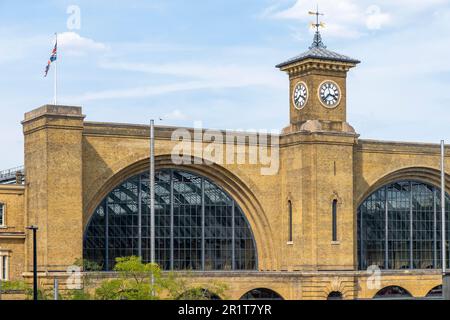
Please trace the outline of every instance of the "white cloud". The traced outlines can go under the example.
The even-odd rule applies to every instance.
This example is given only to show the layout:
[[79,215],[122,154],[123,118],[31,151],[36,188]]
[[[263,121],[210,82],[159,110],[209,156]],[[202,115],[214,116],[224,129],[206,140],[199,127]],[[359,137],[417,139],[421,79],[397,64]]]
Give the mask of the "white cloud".
[[[320,11],[326,13],[322,20],[326,23],[326,27],[322,32],[329,37],[342,38],[356,38],[365,34],[370,31],[380,30],[387,27],[400,26],[416,22],[425,11],[433,10],[438,11],[442,6],[450,4],[450,0],[431,0],[427,1],[421,0],[340,0],[320,0],[319,5]],[[315,20],[313,16],[308,15],[308,11],[315,8],[316,3],[308,0],[297,0],[287,8],[277,10],[278,6],[272,3],[269,7],[263,10],[263,17],[275,19],[283,19],[296,20],[304,26]],[[280,4],[284,0],[279,0]]]
[[95,41],[89,38],[82,37],[78,33],[74,32],[65,32],[58,35],[58,44],[62,51],[64,55],[76,55],[78,56],[85,55],[92,52],[102,52],[107,50],[108,48],[105,44]]
[[279,78],[275,76],[272,67],[253,65],[253,66],[233,64],[222,64],[203,62],[204,63],[175,62],[168,64],[131,63],[123,62],[104,62],[99,65],[106,69],[136,72],[142,72],[152,74],[160,74],[178,77],[186,77],[196,79],[213,81],[217,83],[233,83],[233,86],[262,85],[272,86],[277,84]]
[[382,27],[390,22],[391,18],[390,14],[384,13],[381,11],[380,7],[375,5],[372,5],[367,8],[366,13],[366,25],[369,30],[378,30],[382,28]]
[[163,120],[188,120],[189,118],[188,116],[181,111],[177,109],[165,115],[164,116]]
[[32,52],[44,43],[47,39],[46,37],[40,36],[23,37],[11,36],[13,32],[12,30],[0,29],[0,37],[3,41],[0,41],[0,64],[13,62],[22,60],[29,56],[31,51]]
[[[207,90],[230,88],[236,88],[252,86],[259,86],[279,89],[284,88],[283,75],[274,71],[272,65],[262,67],[257,65],[252,66],[232,64],[217,65],[216,63],[202,63],[176,62],[169,64],[156,64],[121,62],[104,62],[99,65],[105,69],[144,73],[159,75],[165,75],[177,78],[173,83],[153,86],[142,86],[130,88],[125,88],[92,92],[88,92],[80,96],[68,97],[64,100],[82,102],[95,100],[129,98],[140,98],[182,91]],[[181,80],[178,78],[185,78],[189,80]]]
[[[322,17],[322,20],[326,22],[326,27],[323,33],[333,37],[357,37],[361,35],[361,33],[356,26],[362,24],[364,19],[364,16],[360,7],[355,1],[349,0],[343,0],[339,1],[331,0],[324,0],[320,2],[320,11],[326,13],[326,16]],[[277,12],[273,12],[270,17],[276,19],[288,19],[298,21],[305,25],[314,21],[315,17],[308,14],[316,5],[303,0],[297,0],[292,6],[283,10]]]
[[183,91],[198,90],[207,87],[207,83],[197,82],[184,82],[182,83],[178,83],[166,85],[150,86],[145,86],[129,88],[107,90],[92,92],[88,92],[81,95],[70,97],[64,97],[64,100],[71,101],[81,102],[97,100],[117,99],[140,98],[171,93],[174,92]]
[[[266,79],[258,77],[252,78],[252,75],[247,75],[242,78],[230,76],[227,78],[219,78],[221,77],[190,81],[175,82],[171,84],[152,86],[143,86],[130,88],[106,90],[94,92],[88,92],[84,94],[71,97],[64,97],[63,100],[72,101],[79,103],[87,101],[99,100],[116,99],[142,98],[151,96],[162,95],[176,92],[200,90],[207,90],[231,88],[237,88],[256,85],[269,85]],[[277,81],[276,83],[271,83],[272,86],[279,86],[285,84],[281,81]]]

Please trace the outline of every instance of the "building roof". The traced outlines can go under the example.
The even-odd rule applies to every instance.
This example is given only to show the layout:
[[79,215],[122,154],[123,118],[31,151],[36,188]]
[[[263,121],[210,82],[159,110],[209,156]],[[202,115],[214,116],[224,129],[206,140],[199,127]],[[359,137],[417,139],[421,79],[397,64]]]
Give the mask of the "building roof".
[[360,63],[360,61],[338,53],[328,50],[326,46],[323,44],[321,36],[319,32],[317,31],[314,36],[313,44],[309,48],[309,50],[280,64],[275,67],[282,68],[293,63],[299,62],[303,60],[310,59],[328,60],[342,62],[346,62],[356,64]]

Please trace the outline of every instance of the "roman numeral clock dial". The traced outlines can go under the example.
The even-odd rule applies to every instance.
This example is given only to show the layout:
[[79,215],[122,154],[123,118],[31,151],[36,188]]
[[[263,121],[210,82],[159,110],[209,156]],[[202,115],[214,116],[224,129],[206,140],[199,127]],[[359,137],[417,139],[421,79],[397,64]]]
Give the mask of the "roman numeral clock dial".
[[334,108],[338,106],[340,102],[341,98],[341,92],[339,87],[338,84],[333,81],[327,80],[322,83],[319,87],[318,93],[320,102],[322,103],[322,105],[328,108]]
[[294,107],[299,110],[300,110],[304,108],[308,100],[308,90],[306,85],[304,82],[300,82],[298,83],[297,83],[293,91],[293,98],[292,96]]

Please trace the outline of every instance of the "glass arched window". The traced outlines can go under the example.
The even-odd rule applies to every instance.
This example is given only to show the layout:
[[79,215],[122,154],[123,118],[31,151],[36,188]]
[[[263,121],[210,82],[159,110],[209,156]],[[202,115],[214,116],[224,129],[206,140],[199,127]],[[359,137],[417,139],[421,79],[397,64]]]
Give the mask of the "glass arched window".
[[335,291],[331,291],[333,292],[330,292],[327,298],[327,300],[343,300],[343,296],[341,292]]
[[441,298],[443,297],[442,286],[443,285],[438,285],[440,286],[437,286],[432,289],[427,293],[426,297],[431,298]]
[[240,299],[241,300],[283,300],[283,298],[276,292],[270,289],[264,288],[257,288],[259,289],[254,289],[249,291],[243,295]]
[[412,295],[405,289],[401,287],[397,286],[389,286],[384,288],[377,292],[377,293],[374,297],[374,299],[407,299],[412,298]]
[[[253,270],[257,268],[257,258],[255,242],[249,224],[242,211],[233,199],[219,187],[206,178],[184,171],[166,169],[155,173],[155,248],[156,262],[165,270]],[[106,197],[95,211],[85,231],[84,238],[84,259],[102,265],[104,270],[111,270],[114,266],[116,257],[141,256],[144,262],[150,262],[150,213],[149,176],[147,172],[127,180],[119,185]]]
[[[438,268],[442,267],[441,254],[441,204],[440,189],[425,183],[417,181],[399,181],[382,187],[370,195],[358,208],[358,244],[359,266],[362,270],[374,265],[382,269],[423,269]],[[446,194],[446,228],[448,233],[447,240],[450,236],[449,227],[450,197]],[[446,246],[448,253],[448,239]],[[447,267],[449,261],[447,256]]]

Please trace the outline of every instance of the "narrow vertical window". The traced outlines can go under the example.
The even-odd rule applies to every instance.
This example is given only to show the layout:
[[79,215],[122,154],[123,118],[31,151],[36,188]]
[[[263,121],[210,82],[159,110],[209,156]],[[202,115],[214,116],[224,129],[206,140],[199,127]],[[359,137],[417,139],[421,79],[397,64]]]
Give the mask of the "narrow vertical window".
[[0,227],[4,226],[4,220],[5,222],[4,213],[4,204],[0,203]]
[[292,203],[289,199],[288,204],[288,222],[289,226],[288,233],[288,242],[293,242],[293,220],[292,207]]
[[0,255],[0,280],[5,281],[9,280],[8,279],[8,256],[6,255]]
[[333,200],[332,207],[332,241],[338,241],[337,238],[337,200]]

